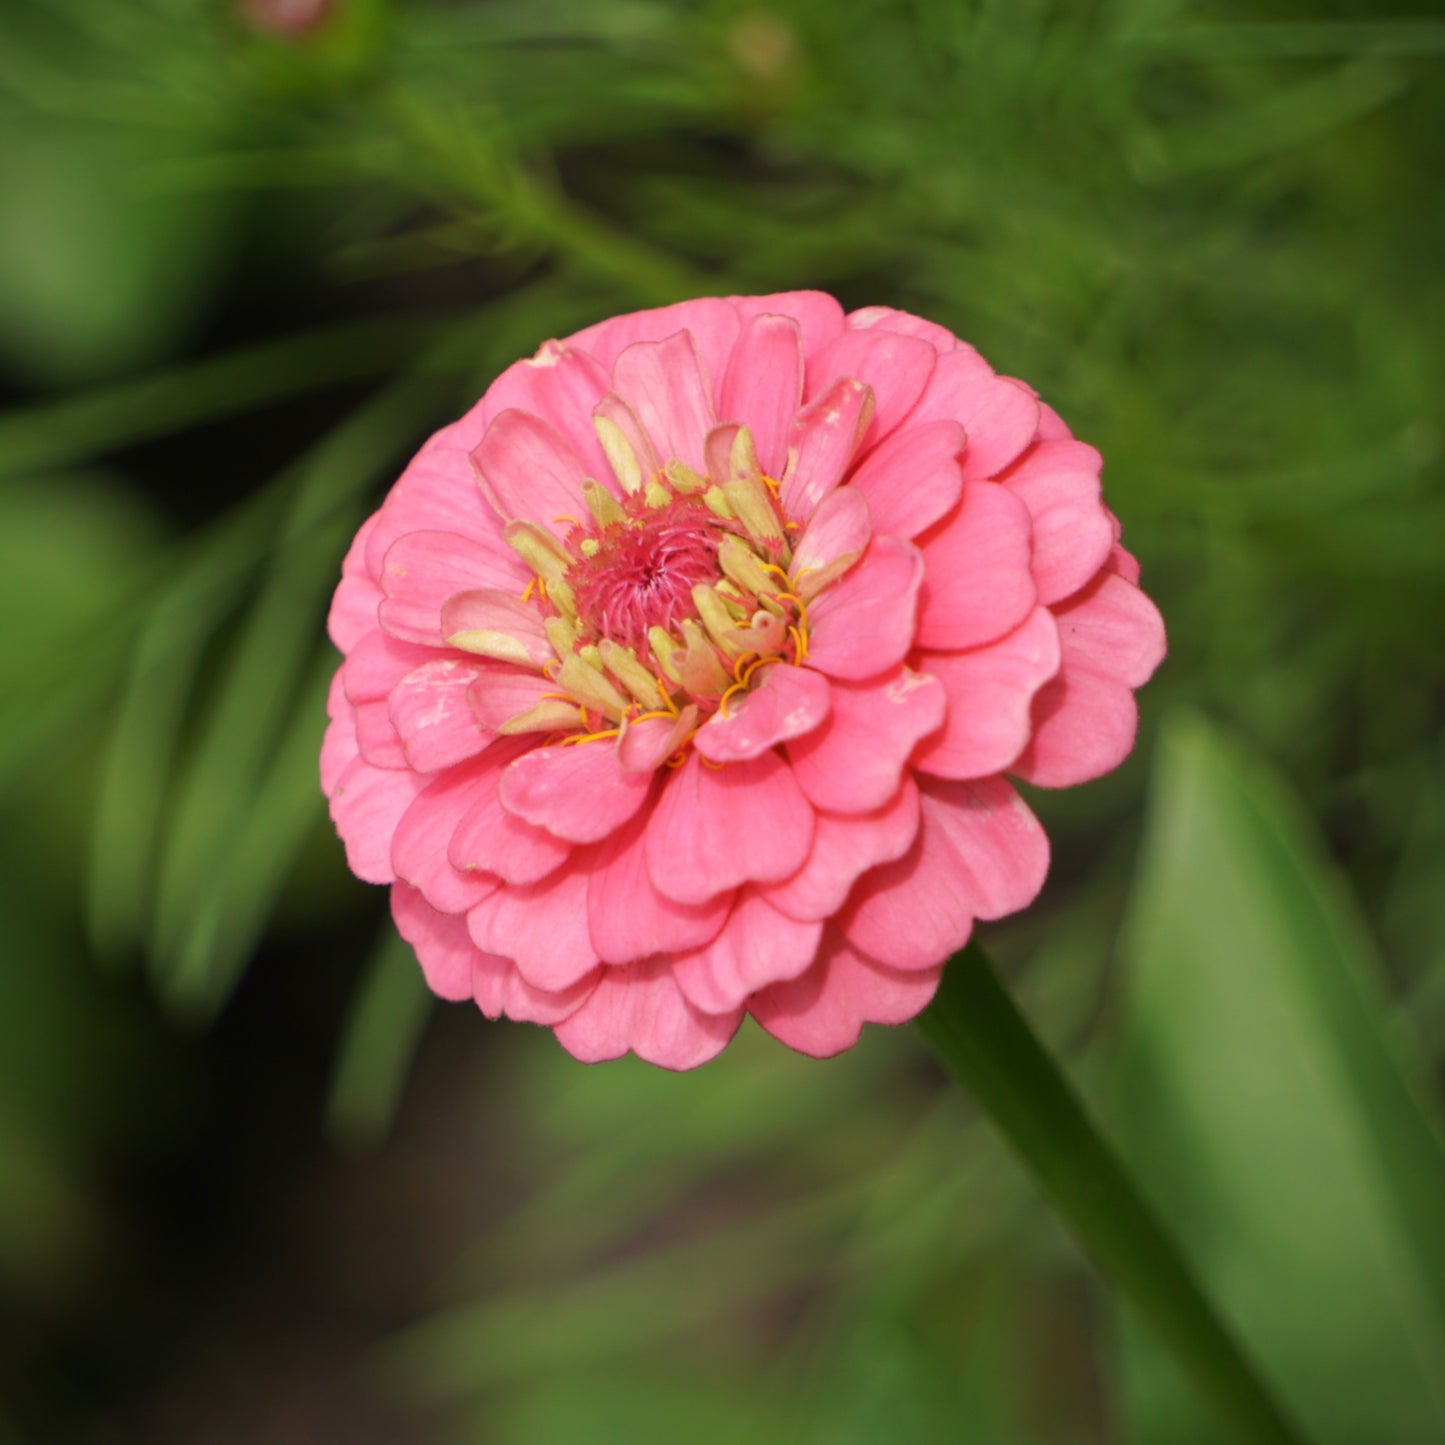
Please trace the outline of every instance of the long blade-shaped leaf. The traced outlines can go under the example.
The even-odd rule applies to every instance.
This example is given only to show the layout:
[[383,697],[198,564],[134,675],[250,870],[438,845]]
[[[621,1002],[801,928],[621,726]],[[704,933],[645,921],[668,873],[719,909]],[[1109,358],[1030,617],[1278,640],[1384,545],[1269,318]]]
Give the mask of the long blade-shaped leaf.
[[[1445,1156],[1420,1098],[1421,1068],[1405,1066],[1376,983],[1378,970],[1344,888],[1281,782],[1196,717],[1166,727],[1159,748],[1152,814],[1125,944],[1129,986],[1119,1110],[1123,1139],[1181,1230],[1188,1230],[1201,1272],[1315,1438],[1332,1445],[1364,1440],[1423,1443],[1445,1438],[1445,1253]],[[1142,1340],[1127,1353],[1129,1395],[1142,1438],[1188,1439],[1185,1406]]]
[[919,1029],[1011,1146],[1106,1275],[1137,1307],[1240,1440],[1265,1445],[1293,1445],[1299,1438],[1204,1295],[1184,1257],[1092,1121],[1059,1068],[999,982],[981,948],[972,944],[948,963],[936,999],[919,1018]]

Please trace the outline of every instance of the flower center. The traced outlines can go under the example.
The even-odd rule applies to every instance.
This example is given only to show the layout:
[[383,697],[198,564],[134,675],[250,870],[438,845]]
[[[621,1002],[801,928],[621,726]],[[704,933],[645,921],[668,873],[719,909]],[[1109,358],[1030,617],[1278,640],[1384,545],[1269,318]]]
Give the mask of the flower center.
[[591,520],[557,516],[565,531],[520,518],[507,524],[504,537],[535,574],[520,598],[535,622],[521,621],[515,600],[484,592],[458,595],[455,622],[470,616],[476,624],[448,631],[449,645],[514,664],[537,667],[555,687],[500,726],[501,733],[547,732],[571,744],[615,737],[646,719],[672,719],[673,731],[665,742],[674,759],[682,756],[697,728],[756,686],[770,663],[802,663],[808,648],[807,601],[857,555],[812,573],[794,571],[792,545],[776,484],[761,471],[747,427],[734,427],[730,449],[705,477],[675,460],[648,478],[632,458],[615,464],[625,494],[620,496],[589,480],[581,488]]
[[607,637],[627,647],[645,648],[650,627],[658,626],[671,633],[685,618],[697,618],[693,587],[717,582],[722,576],[718,561],[719,518],[698,499],[679,498],[656,510],[640,504],[629,519],[605,526],[567,571],[567,581],[573,590],[581,634],[592,639]]

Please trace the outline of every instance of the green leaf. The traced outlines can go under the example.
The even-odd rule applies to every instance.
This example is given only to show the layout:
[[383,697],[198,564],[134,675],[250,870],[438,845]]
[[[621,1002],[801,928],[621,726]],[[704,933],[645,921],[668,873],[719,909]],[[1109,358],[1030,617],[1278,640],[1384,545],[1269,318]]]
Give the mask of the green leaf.
[[[297,696],[319,632],[326,598],[334,585],[336,559],[344,546],[343,530],[360,492],[376,480],[437,408],[436,388],[429,378],[412,376],[394,384],[325,438],[296,470],[294,493],[266,582],[250,607],[235,645],[226,656],[220,682],[194,755],[185,771],[162,858],[155,925],[155,962],[174,1002],[187,1009],[211,1007],[220,992],[210,979],[215,962],[210,949],[225,946],[220,920],[232,909],[258,916],[254,902],[275,889],[266,868],[237,868],[238,850],[256,849],[256,833],[247,827],[272,768],[272,760],[299,707],[320,726],[320,699]],[[311,801],[311,783],[297,780],[295,766],[285,767],[295,796]],[[235,891],[238,883],[260,889],[250,904]],[[272,804],[295,820],[284,792]],[[293,845],[299,848],[300,836],[288,823]],[[234,975],[235,958],[226,967]]]
[[976,941],[947,962],[936,998],[917,1020],[920,1031],[1004,1138],[1107,1277],[1137,1309],[1238,1440],[1266,1445],[1289,1445],[1299,1438],[1197,1284],[1189,1263],[1090,1118],[1068,1082],[999,981]]
[[374,1147],[384,1139],[390,1127],[421,1032],[431,1012],[432,1000],[411,947],[387,923],[381,934],[345,1026],[327,1109],[328,1128],[339,1143],[352,1148]]
[[[1432,1442],[1445,1434],[1445,1234],[1445,1156],[1420,1100],[1418,1068],[1404,1061],[1378,989],[1376,964],[1344,888],[1281,782],[1195,717],[1176,718],[1160,742],[1149,833],[1125,942],[1129,985],[1120,1113],[1128,1147],[1253,1351],[1320,1442]],[[1130,1354],[1132,1396],[1142,1438],[1188,1439],[1185,1406],[1144,1340]]]

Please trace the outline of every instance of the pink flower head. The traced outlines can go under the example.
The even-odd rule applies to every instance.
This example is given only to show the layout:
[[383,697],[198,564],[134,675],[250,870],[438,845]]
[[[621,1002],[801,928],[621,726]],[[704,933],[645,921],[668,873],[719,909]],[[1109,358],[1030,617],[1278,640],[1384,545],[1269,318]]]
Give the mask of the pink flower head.
[[393,914],[436,994],[549,1026],[580,1060],[637,1055],[676,1070],[701,1064],[724,1048],[746,1012],[790,1047],[821,1058],[853,1045],[864,1022],[897,1024],[918,1014],[975,923],[1023,909],[1042,887],[1048,841],[1005,773],[1048,787],[1079,783],[1116,767],[1135,740],[1134,694],[1163,656],[1163,627],[1100,494],[1100,461],[1026,385],[1000,376],[946,329],[886,307],[845,314],[830,296],[810,293],[695,301],[605,321],[508,368],[469,413],[425,444],[349,549],[329,623],[345,659],[333,684],[321,779],[354,872],[391,888]]

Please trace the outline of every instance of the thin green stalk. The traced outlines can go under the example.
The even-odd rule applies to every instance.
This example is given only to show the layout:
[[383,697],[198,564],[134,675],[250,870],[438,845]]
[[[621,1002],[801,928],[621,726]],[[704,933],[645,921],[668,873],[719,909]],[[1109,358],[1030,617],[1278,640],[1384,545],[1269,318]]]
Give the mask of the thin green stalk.
[[1237,1440],[1262,1445],[1301,1445],[1302,1440],[1204,1295],[1182,1253],[1083,1108],[1082,1102],[998,979],[982,949],[972,943],[948,963],[936,998],[918,1020],[919,1030],[1007,1142],[1108,1279],[1119,1288],[1166,1343]]

